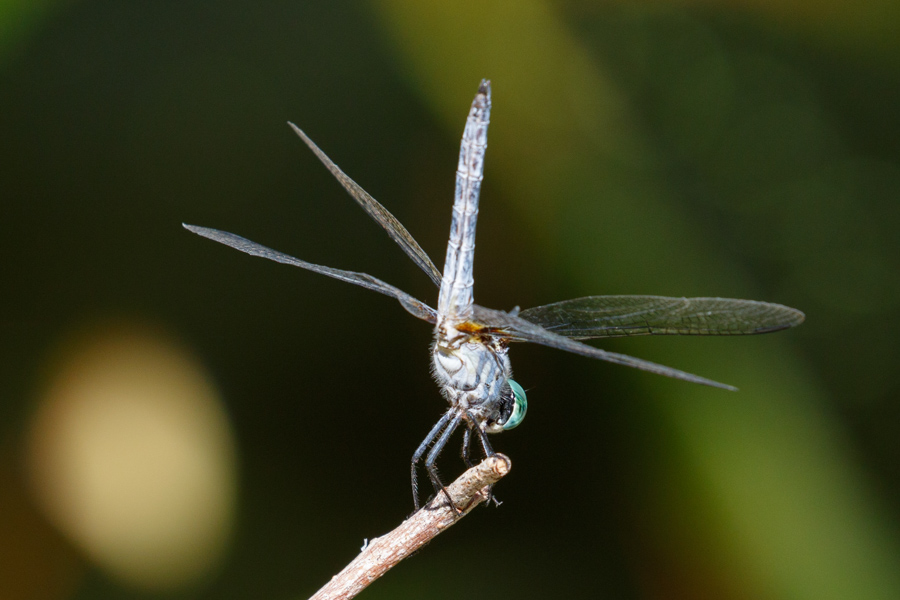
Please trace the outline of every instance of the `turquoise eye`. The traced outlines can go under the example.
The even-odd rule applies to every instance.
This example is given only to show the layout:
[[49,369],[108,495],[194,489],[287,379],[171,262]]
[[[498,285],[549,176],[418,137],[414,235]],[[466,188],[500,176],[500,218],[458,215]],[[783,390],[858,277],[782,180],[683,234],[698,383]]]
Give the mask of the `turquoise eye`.
[[509,378],[508,383],[513,392],[514,398],[514,404],[512,413],[502,427],[505,431],[514,428],[520,424],[524,418],[527,410],[527,402],[525,390],[518,383]]

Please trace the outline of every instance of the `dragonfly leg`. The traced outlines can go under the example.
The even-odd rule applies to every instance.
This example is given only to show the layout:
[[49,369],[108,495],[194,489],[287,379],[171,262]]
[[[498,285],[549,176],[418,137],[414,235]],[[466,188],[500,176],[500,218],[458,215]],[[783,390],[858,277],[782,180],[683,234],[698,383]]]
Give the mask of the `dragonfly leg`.
[[452,410],[444,414],[417,448],[411,460],[411,481],[415,512],[420,508],[418,495],[417,474],[417,464],[434,440],[452,417],[453,413]]
[[479,437],[486,459],[492,456],[495,454],[488,438],[488,434],[482,429],[478,428]]
[[462,448],[461,455],[464,462],[467,468],[472,468],[474,465],[470,457],[470,445],[472,429],[472,426],[468,426],[464,431]]
[[462,414],[458,413],[448,413],[445,417],[452,417],[440,436],[434,444],[427,456],[424,465],[429,475],[435,490],[436,494],[443,493],[452,508],[456,508],[446,488],[440,480],[435,463],[438,456],[445,446],[450,437],[462,420]]
[[[479,438],[486,458],[488,458],[495,455],[489,440],[488,435],[483,429],[478,428]],[[488,489],[488,496],[485,503],[485,506],[489,506],[493,502],[495,506],[499,506],[501,503],[493,494],[493,484]]]

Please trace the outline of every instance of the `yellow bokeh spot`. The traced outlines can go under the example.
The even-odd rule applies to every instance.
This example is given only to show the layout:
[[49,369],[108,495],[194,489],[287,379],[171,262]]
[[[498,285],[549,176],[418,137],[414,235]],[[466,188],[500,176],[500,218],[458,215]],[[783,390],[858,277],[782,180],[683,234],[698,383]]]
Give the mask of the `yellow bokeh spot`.
[[37,500],[51,521],[98,565],[123,582],[147,589],[171,589],[188,585],[205,576],[218,563],[227,544],[234,517],[236,474],[233,434],[217,393],[200,363],[180,345],[158,331],[134,326],[96,328],[69,341],[50,366],[48,383],[31,426],[28,449],[29,472]]

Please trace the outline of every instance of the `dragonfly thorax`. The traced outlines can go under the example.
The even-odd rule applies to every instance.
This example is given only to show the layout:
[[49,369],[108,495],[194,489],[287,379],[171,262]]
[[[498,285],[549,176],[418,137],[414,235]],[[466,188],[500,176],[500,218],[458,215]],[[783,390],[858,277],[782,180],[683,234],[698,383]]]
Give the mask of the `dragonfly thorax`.
[[480,428],[491,433],[500,431],[511,413],[514,400],[508,381],[511,376],[511,366],[507,355],[508,349],[503,340],[493,336],[463,331],[454,326],[445,323],[438,327],[432,353],[433,357],[433,372],[442,392],[452,407],[462,411],[466,420],[474,419]]

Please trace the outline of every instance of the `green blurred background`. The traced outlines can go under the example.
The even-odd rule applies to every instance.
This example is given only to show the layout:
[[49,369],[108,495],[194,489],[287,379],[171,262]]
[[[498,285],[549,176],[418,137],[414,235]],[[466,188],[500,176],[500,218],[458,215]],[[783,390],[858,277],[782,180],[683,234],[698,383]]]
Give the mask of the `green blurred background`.
[[[496,308],[528,307],[582,295],[622,293],[742,297],[783,303],[806,311],[808,321],[796,330],[752,339],[623,339],[603,345],[739,386],[733,395],[536,347],[514,346],[511,360],[532,404],[525,425],[493,442],[513,459],[513,472],[496,489],[502,508],[478,511],[362,594],[368,598],[894,599],[900,597],[900,235],[900,6],[893,2],[490,2],[151,2],[6,0],[0,11],[0,599],[307,598],[355,555],[365,539],[385,533],[411,511],[408,458],[445,407],[429,375],[430,329],[383,296],[235,252],[187,233],[181,221],[228,230],[312,262],[371,273],[433,304],[437,290],[349,198],[284,123],[296,122],[350,175],[399,217],[440,267],[449,223],[458,140],[480,78],[493,81],[493,110],[479,228],[475,301]],[[441,465],[448,480],[461,470],[454,443]]]

